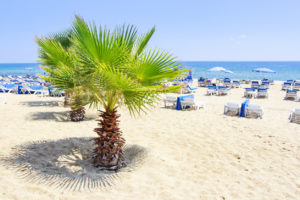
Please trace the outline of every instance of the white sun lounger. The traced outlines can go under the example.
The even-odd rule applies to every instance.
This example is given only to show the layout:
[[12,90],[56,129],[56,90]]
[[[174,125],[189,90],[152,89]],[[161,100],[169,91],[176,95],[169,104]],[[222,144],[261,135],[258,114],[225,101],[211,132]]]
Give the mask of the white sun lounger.
[[231,93],[231,89],[227,88],[223,86],[219,86],[218,89],[217,94],[220,95],[227,95]]
[[207,93],[207,95],[212,95],[217,94],[217,90],[216,86],[208,86]]
[[292,90],[293,87],[291,82],[284,82],[282,85],[282,90]]
[[255,89],[259,88],[260,84],[259,85],[259,81],[251,81],[251,88],[255,88]]
[[249,104],[245,109],[245,116],[247,117],[251,117],[253,116],[262,118],[263,114],[264,114],[264,110],[262,106],[253,104]]
[[11,88],[6,87],[2,85],[0,85],[0,91],[4,93],[12,93],[10,92],[15,91],[15,87]]
[[291,112],[289,117],[290,121],[291,122],[300,123],[300,109],[293,109]]
[[44,87],[40,89],[36,89],[36,90],[30,88],[29,86],[25,85],[21,88],[21,91],[24,95],[27,91],[28,94],[36,94],[34,95],[38,94],[42,96],[47,96],[45,95],[49,94],[48,90],[44,89]]
[[188,107],[191,108],[196,109],[205,108],[205,103],[203,102],[194,101],[196,100],[192,98],[186,98],[182,101],[181,102],[181,108],[183,109],[187,109]]
[[166,96],[166,98],[164,100],[164,106],[167,107],[175,107],[176,106],[177,98],[176,96]]
[[225,115],[229,115],[234,116],[239,115],[241,108],[241,104],[231,102],[227,102],[224,107],[224,113]]
[[257,91],[253,88],[245,88],[244,97],[250,98],[255,97],[256,97],[257,93]]
[[300,82],[295,82],[293,88],[295,90],[300,90]]
[[237,80],[233,80],[232,85],[233,88],[240,88],[241,87],[240,83],[241,82]]
[[265,88],[259,88],[257,89],[257,93],[256,97],[260,98],[261,97],[268,98],[269,94],[268,90]]
[[298,95],[296,90],[286,90],[286,94],[285,99],[287,99],[291,98],[295,100],[298,100]]

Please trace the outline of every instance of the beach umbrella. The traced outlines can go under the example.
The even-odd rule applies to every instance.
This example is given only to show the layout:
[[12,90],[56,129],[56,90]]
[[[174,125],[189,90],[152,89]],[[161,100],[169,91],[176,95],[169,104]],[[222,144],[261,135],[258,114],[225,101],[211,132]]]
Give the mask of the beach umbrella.
[[265,73],[275,74],[276,72],[270,69],[266,68],[255,68],[257,69],[253,69],[252,72],[256,72]]
[[233,72],[222,67],[214,67],[207,70],[209,72],[221,72],[233,74]]

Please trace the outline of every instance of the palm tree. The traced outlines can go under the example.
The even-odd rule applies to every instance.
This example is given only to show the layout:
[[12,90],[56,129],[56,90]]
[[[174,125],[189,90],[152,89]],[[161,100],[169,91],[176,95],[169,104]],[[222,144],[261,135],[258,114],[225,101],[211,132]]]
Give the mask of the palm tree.
[[94,130],[99,136],[95,140],[96,147],[93,156],[95,166],[107,170],[117,170],[125,165],[122,150],[125,140],[122,136],[118,124],[119,124],[117,111],[120,106],[126,106],[132,115],[148,111],[159,99],[159,94],[179,90],[180,86],[167,87],[162,84],[164,81],[174,79],[186,72],[175,59],[168,53],[158,50],[146,51],[145,49],[150,39],[155,31],[153,27],[149,32],[142,36],[137,36],[137,29],[133,26],[125,26],[119,27],[112,31],[102,27],[97,28],[94,24],[88,25],[81,17],[76,17],[72,27],[73,35],[72,40],[78,61],[81,75],[88,76],[90,81],[87,85],[90,94],[89,103],[99,108],[100,113],[98,123],[99,127]]
[[84,106],[88,103],[84,85],[87,81],[86,79],[82,79],[82,76],[78,64],[79,64],[74,48],[72,48],[72,40],[71,42],[72,31],[67,31],[61,33],[52,35],[47,38],[38,38],[37,43],[40,47],[39,54],[39,58],[43,66],[43,69],[48,72],[51,76],[40,76],[44,79],[52,82],[52,85],[61,90],[65,90],[65,106],[69,104],[69,100],[71,96],[71,102],[70,104],[71,108],[70,117],[72,121],[82,121],[84,118],[85,110]]

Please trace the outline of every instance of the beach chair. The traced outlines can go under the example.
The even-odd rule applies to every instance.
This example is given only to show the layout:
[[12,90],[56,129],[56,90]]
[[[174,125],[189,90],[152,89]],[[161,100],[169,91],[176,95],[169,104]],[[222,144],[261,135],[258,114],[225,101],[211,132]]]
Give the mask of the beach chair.
[[270,85],[270,82],[268,81],[262,81],[262,85],[261,83],[260,88],[264,88],[268,89]]
[[15,84],[6,84],[4,85],[0,85],[0,91],[4,93],[10,93],[15,91],[17,87],[17,85]]
[[205,79],[201,78],[198,80],[198,86],[201,87],[205,87]]
[[181,109],[183,110],[188,108],[195,109],[205,108],[205,103],[203,102],[195,101],[195,99],[193,98],[185,98],[185,100],[184,98],[182,102],[181,100]]
[[231,90],[232,89],[230,89],[225,86],[218,86],[217,90],[218,88],[217,93],[219,95],[226,95],[230,94]]
[[300,123],[300,109],[293,109],[290,113],[289,118],[290,122]]
[[268,98],[269,94],[268,89],[264,88],[259,88],[258,87],[257,92],[256,98],[259,98],[263,97],[264,98]]
[[245,117],[254,117],[258,118],[259,116],[261,119],[264,113],[264,110],[262,106],[253,104],[248,104],[245,108]]
[[48,87],[49,96],[53,96],[58,97],[64,96],[65,92],[65,90],[60,90],[56,88],[54,88],[50,86],[51,87]]
[[244,97],[250,98],[254,97],[255,98],[257,94],[256,89],[254,88],[245,88]]
[[207,86],[212,85],[212,80],[208,80],[208,78],[205,82],[205,87],[209,87]]
[[2,85],[0,85],[0,92],[5,93],[6,93],[6,88]]
[[232,85],[233,88],[240,88],[241,84],[240,85],[240,81],[236,80],[233,80]]
[[282,90],[292,90],[292,83],[290,82],[284,82],[282,85]]
[[224,114],[227,115],[234,116],[238,116],[240,114],[241,106],[240,104],[231,102],[227,102],[224,107]]
[[300,90],[300,82],[295,82],[293,88],[293,90]]
[[46,90],[43,86],[31,86],[23,85],[23,87],[21,89],[21,93],[24,94],[32,94],[45,96],[50,93],[48,92],[50,91]]
[[212,95],[217,94],[217,90],[216,86],[211,86],[213,85],[209,86],[208,85],[207,94],[208,95]]
[[177,98],[176,96],[166,96],[165,100],[164,98],[164,103],[165,107],[175,107],[176,106]]
[[231,87],[232,83],[230,79],[224,79],[224,83],[223,81],[224,86],[229,87]]
[[259,88],[260,84],[259,85],[259,81],[251,81],[251,88],[255,88],[255,89]]
[[182,93],[195,93],[198,88],[193,88],[188,85],[186,87],[182,87]]
[[288,80],[285,82],[291,83],[293,85],[295,81],[296,80]]
[[286,94],[285,99],[291,99],[298,100],[298,98],[297,91],[295,90],[286,90]]

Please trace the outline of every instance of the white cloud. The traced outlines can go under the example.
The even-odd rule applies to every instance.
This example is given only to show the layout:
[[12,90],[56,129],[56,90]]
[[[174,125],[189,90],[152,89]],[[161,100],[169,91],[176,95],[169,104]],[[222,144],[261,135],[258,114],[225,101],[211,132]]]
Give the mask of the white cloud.
[[237,37],[240,39],[246,39],[247,37],[247,35],[245,34],[241,34]]
[[239,45],[240,43],[241,45],[241,41],[246,39],[248,36],[245,34],[241,34],[237,36],[232,36],[228,39],[234,43]]

